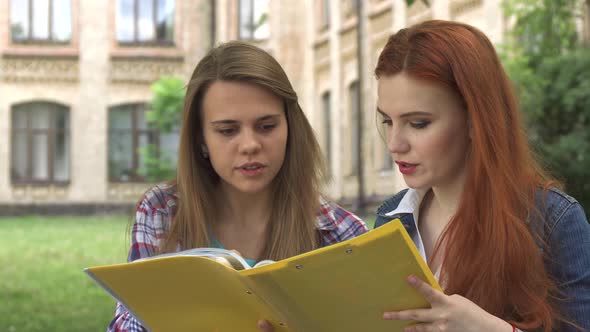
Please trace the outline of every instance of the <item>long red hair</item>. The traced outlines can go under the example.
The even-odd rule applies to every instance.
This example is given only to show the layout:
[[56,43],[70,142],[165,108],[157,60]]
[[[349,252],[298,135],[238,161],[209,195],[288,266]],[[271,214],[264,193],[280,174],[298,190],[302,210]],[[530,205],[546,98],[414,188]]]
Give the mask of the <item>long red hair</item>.
[[536,329],[550,331],[559,315],[551,301],[551,296],[555,286],[545,270],[543,256],[526,221],[530,214],[535,213],[535,191],[547,185],[549,178],[538,165],[530,149],[522,126],[516,97],[492,44],[482,32],[471,26],[455,22],[433,20],[402,30],[390,37],[379,57],[375,72],[377,79],[403,72],[416,78],[437,82],[453,89],[462,97],[470,123],[472,141],[469,152],[465,188],[457,211],[438,241],[435,256],[441,243],[445,244],[441,275],[447,293],[461,295],[471,300],[488,312],[512,323],[525,330]]

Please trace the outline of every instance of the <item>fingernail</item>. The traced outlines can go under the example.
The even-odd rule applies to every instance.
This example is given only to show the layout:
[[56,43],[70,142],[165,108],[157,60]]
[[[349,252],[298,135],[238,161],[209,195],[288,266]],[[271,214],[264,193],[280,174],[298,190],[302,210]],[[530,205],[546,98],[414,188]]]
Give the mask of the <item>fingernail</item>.
[[409,283],[414,284],[418,283],[417,282],[417,278],[413,275],[410,275],[407,279]]
[[383,314],[383,319],[387,320],[391,320],[392,319],[392,315],[391,313],[387,313],[387,312]]

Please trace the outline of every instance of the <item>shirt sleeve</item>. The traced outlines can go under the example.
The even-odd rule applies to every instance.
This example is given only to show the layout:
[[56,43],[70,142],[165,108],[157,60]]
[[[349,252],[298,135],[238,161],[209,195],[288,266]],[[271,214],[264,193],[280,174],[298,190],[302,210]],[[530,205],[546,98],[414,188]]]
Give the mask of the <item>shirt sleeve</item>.
[[[131,240],[131,245],[128,257],[129,262],[142,258],[153,256],[156,252],[158,247],[158,239],[163,235],[162,217],[151,204],[147,194],[137,208],[135,221],[132,229]],[[107,332],[145,332],[146,330],[139,321],[135,319],[121,303],[117,303],[115,311],[115,316],[107,328]]]
[[[582,328],[582,330],[590,330],[590,225],[580,205],[576,202],[570,205],[559,218],[548,238],[549,243],[547,262],[548,271],[555,279],[558,289],[558,305],[566,319]],[[557,330],[564,332],[581,331],[569,324],[563,322]]]

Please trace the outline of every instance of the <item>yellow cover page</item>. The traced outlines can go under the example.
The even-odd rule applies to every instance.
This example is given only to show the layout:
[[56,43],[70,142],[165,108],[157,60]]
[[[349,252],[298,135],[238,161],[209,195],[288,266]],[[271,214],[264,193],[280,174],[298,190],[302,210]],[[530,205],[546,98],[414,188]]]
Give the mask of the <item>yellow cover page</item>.
[[376,229],[352,239],[263,266],[238,271],[206,257],[173,255],[127,263],[89,268],[84,271],[114,297],[125,305],[144,326],[152,331],[258,332],[256,320],[267,319],[274,325],[277,332],[373,331],[400,331],[411,322],[384,321],[381,314],[385,311],[430,307],[428,302],[404,281],[408,275],[413,274],[440,290],[439,286],[405,230],[399,221],[393,221]]

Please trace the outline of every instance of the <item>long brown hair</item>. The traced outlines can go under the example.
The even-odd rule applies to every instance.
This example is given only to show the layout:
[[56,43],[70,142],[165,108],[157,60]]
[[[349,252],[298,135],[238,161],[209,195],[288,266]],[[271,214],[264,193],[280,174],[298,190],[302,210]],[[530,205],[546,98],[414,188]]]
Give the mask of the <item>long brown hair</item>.
[[204,141],[201,109],[205,94],[212,83],[218,80],[244,82],[257,85],[269,91],[283,100],[286,119],[289,126],[285,159],[281,168],[272,183],[273,205],[270,228],[262,258],[278,260],[317,248],[320,242],[315,223],[319,203],[321,180],[325,172],[323,157],[313,131],[298,102],[297,96],[281,66],[272,56],[257,46],[235,41],[223,44],[210,50],[196,67],[189,82],[185,98],[178,156],[177,174],[175,184],[179,200],[178,207],[168,234],[161,247],[162,252],[173,252],[179,244],[182,249],[211,246],[209,231],[217,216],[217,207],[222,206],[222,202],[215,202],[215,195],[220,179],[208,159],[201,155],[201,145]]
[[375,72],[377,79],[403,72],[416,78],[435,82],[451,88],[461,96],[470,122],[472,142],[468,154],[466,183],[457,212],[451,220],[437,243],[435,255],[443,242],[445,246],[440,279],[445,281],[445,290],[450,294],[459,294],[471,300],[490,313],[507,320],[526,330],[538,328],[549,332],[559,316],[550,297],[555,287],[544,267],[543,256],[526,221],[530,214],[535,214],[535,191],[549,183],[549,178],[538,165],[530,149],[522,126],[516,97],[492,44],[482,32],[471,26],[455,22],[432,20],[402,30],[391,36],[379,57]]

